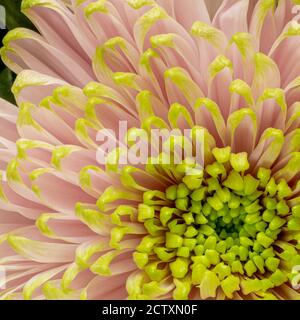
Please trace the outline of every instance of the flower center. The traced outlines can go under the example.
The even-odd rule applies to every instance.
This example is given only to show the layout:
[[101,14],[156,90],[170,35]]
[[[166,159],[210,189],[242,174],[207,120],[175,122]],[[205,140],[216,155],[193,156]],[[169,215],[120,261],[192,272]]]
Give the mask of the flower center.
[[185,175],[181,183],[168,187],[164,193],[157,191],[148,191],[144,193],[143,200],[138,209],[138,220],[143,223],[148,233],[136,248],[134,259],[138,267],[143,270],[152,282],[160,282],[169,276],[173,278],[176,288],[173,293],[174,299],[187,299],[194,286],[199,286],[202,298],[215,297],[219,285],[227,297],[232,298],[234,292],[240,290],[240,284],[244,294],[269,290],[287,281],[287,275],[281,268],[280,251],[285,250],[277,237],[286,229],[296,230],[295,219],[287,219],[290,215],[290,208],[286,200],[292,192],[285,180],[276,181],[269,169],[259,168],[255,175],[245,173],[250,167],[246,153],[234,154],[227,148],[220,149],[216,148],[213,152],[216,162],[206,166],[202,172],[195,175]]

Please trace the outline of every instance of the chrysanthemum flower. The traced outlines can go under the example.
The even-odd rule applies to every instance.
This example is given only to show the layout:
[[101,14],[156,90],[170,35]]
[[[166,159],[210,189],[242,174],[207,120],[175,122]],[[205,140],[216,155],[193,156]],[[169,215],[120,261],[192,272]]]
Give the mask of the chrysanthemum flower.
[[[295,276],[300,267],[300,101],[300,26],[293,18],[293,6],[300,1],[282,0],[224,0],[212,21],[203,0],[71,0],[23,0],[22,10],[36,26],[40,33],[17,28],[6,35],[1,53],[2,60],[19,75],[12,89],[18,105],[18,109],[1,100],[0,114],[1,133],[0,165],[2,180],[0,188],[0,265],[6,269],[7,283],[0,295],[2,299],[116,299],[168,299],[300,299]],[[163,153],[158,156],[156,164],[149,160],[146,165],[119,165],[122,151],[135,146],[128,139],[139,136],[140,127],[150,133],[152,128],[179,129],[192,129],[192,133],[204,132],[204,170],[196,170],[192,176],[185,173],[198,165],[186,159],[179,165],[165,163]],[[120,148],[114,150],[107,156],[111,161],[105,165],[97,163],[97,131],[110,128],[115,133],[121,120],[127,122],[129,130]]]

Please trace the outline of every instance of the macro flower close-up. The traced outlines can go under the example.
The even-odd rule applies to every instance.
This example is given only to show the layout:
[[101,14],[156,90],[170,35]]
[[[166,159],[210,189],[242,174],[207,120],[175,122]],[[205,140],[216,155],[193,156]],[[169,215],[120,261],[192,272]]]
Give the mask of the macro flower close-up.
[[300,0],[22,0],[21,11],[35,27],[31,29],[19,27],[6,32],[0,52],[1,60],[16,77],[11,88],[15,103],[0,98],[0,268],[5,274],[5,282],[0,288],[0,300],[124,300],[300,300]]

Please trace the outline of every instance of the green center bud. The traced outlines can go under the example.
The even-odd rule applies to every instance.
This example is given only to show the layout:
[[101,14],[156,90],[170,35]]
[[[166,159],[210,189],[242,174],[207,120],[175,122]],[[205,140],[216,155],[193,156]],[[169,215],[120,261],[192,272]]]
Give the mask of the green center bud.
[[174,298],[187,299],[193,286],[200,288],[200,298],[216,297],[219,287],[226,297],[232,299],[238,290],[245,295],[255,292],[269,293],[270,289],[280,285],[286,281],[289,272],[286,268],[286,261],[292,258],[293,251],[290,247],[281,245],[280,236],[283,230],[300,231],[300,210],[297,206],[291,210],[287,201],[292,192],[285,180],[276,181],[271,175],[271,170],[260,167],[255,176],[247,172],[250,167],[246,153],[232,154],[229,147],[221,149],[216,148],[212,151],[216,161],[207,165],[201,175],[185,175],[179,183],[175,183],[164,190],[165,199],[171,204],[163,207],[149,202],[141,204],[138,209],[138,219],[150,233],[143,238],[134,255],[137,266],[144,271],[150,282],[157,281],[171,276],[176,289],[172,292]]

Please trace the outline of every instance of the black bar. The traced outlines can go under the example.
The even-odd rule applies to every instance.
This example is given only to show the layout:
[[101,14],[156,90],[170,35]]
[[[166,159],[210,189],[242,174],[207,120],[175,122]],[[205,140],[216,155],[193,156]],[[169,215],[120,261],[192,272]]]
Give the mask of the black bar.
[[282,320],[290,320],[299,318],[300,306],[299,301],[209,301],[204,301],[0,301],[0,319],[40,319],[67,320],[78,319],[89,320],[122,319],[166,319],[171,317],[175,319],[203,319],[207,320],[230,319],[243,319],[248,318],[268,320],[273,313],[279,320],[279,315]]

